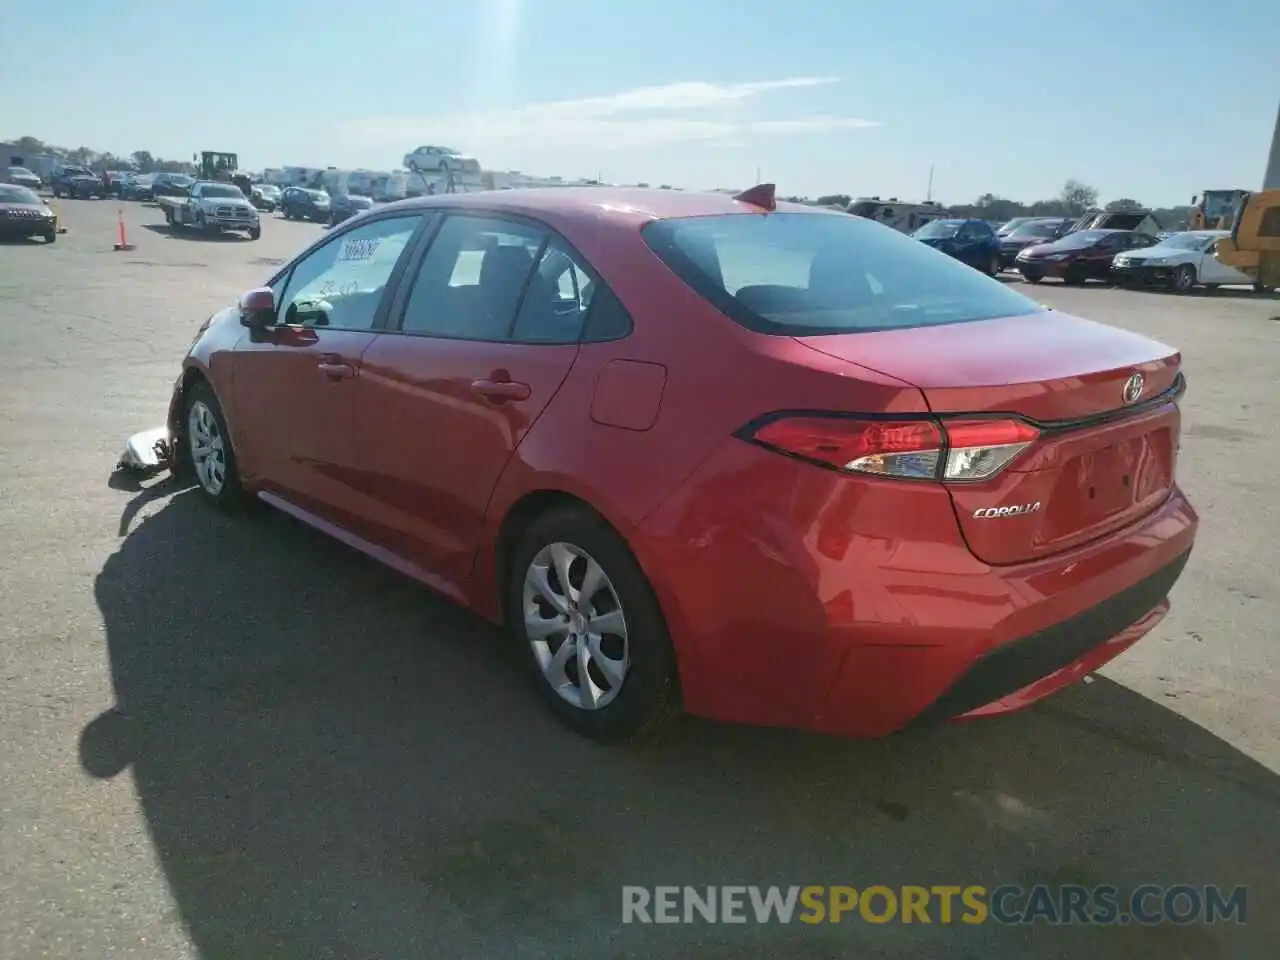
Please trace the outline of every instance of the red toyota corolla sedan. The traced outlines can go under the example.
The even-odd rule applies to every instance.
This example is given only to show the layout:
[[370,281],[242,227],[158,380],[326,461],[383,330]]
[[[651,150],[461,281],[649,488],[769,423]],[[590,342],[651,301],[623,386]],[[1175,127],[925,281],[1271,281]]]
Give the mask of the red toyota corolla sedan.
[[848,214],[776,203],[768,186],[734,196],[597,188],[507,191],[420,198],[378,208],[337,227],[200,329],[175,387],[168,421],[176,471],[190,471],[206,498],[223,507],[254,496],[405,572],[511,631],[550,707],[580,734],[614,743],[653,734],[682,710],[713,718],[876,737],[921,722],[1006,711],[1028,704],[1108,662],[1159,623],[1191,549],[1198,517],[1175,482],[1183,385],[1178,352],[1141,336],[1056,312],[892,229]]

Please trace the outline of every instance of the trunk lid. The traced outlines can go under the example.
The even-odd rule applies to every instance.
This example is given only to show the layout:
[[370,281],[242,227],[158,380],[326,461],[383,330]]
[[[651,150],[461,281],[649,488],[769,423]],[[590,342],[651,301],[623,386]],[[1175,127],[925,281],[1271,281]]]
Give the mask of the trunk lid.
[[[1013,564],[1043,557],[1100,537],[1140,519],[1164,501],[1173,486],[1180,427],[1176,393],[1180,383],[1180,354],[1172,348],[1133,333],[1052,311],[1020,317],[883,332],[800,338],[810,348],[900,379],[919,387],[934,414],[1016,415],[1034,422],[1043,431],[1036,442],[1007,468],[987,481],[947,484],[960,527],[975,557],[992,564]],[[1137,400],[1126,399],[1125,386],[1136,373],[1144,382]]]

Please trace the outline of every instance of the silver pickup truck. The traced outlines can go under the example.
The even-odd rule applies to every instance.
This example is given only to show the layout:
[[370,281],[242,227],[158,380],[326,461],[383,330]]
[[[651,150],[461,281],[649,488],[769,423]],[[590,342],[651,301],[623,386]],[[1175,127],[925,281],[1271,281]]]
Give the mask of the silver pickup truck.
[[187,196],[157,198],[167,222],[172,227],[185,226],[212,233],[228,231],[247,232],[251,240],[259,239],[261,232],[259,212],[234,184],[210,181],[198,181],[191,187]]

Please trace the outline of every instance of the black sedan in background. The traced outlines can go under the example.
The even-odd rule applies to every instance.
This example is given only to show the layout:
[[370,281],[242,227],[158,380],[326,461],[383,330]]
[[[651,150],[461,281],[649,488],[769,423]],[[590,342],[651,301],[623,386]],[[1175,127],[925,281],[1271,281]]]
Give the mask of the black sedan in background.
[[259,183],[252,185],[249,197],[250,201],[257,210],[268,212],[274,212],[281,202],[281,191],[279,187],[272,184]]
[[280,204],[285,219],[311,220],[317,222],[328,223],[331,215],[331,206],[329,194],[324,191],[293,186],[285,189],[282,193]]
[[11,184],[0,184],[0,238],[8,240],[41,237],[48,243],[54,243],[57,238],[57,222],[55,213],[29,188]]
[[1045,218],[1029,220],[1007,233],[999,235],[1001,262],[1001,269],[1010,269],[1015,265],[1018,254],[1028,247],[1052,242],[1064,236],[1074,222],[1071,218]]
[[372,208],[374,204],[370,197],[352,193],[339,193],[331,197],[330,208],[329,225],[334,226],[359,213]]
[[181,174],[164,172],[155,174],[152,184],[152,197],[173,196],[187,196],[191,187],[195,182],[194,178]]
[[120,186],[120,198],[127,200],[148,201],[154,199],[153,188],[154,176],[150,174],[132,174],[125,177]]

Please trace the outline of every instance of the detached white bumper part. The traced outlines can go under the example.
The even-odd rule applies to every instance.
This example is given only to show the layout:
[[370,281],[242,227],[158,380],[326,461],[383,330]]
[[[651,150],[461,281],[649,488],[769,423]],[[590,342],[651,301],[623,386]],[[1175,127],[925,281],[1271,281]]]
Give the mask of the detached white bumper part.
[[141,473],[153,473],[168,467],[172,458],[172,440],[168,427],[160,427],[135,434],[129,438],[117,465],[118,469]]

